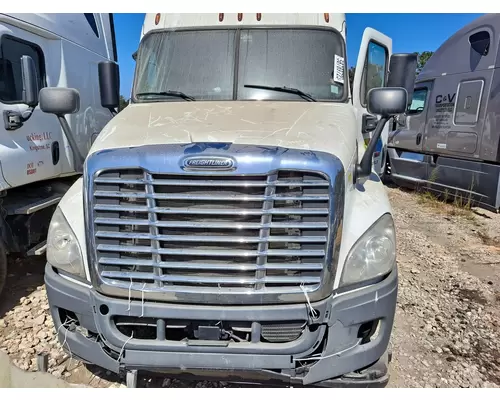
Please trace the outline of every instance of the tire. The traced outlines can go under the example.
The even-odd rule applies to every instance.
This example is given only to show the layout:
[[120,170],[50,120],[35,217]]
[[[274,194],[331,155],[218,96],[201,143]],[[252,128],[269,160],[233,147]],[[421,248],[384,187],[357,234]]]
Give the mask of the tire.
[[0,297],[4,288],[7,276],[7,257],[6,250],[4,245],[0,240]]

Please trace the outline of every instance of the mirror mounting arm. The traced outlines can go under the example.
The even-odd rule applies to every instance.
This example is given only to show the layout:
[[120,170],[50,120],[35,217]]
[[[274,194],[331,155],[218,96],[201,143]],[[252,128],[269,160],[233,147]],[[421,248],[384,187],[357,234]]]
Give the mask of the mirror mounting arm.
[[83,172],[84,157],[82,155],[80,151],[73,135],[70,127],[64,115],[55,115],[58,119],[72,150],[73,154],[74,163],[75,171],[79,173]]
[[372,159],[376,144],[386,124],[390,118],[390,116],[382,116],[378,122],[376,127],[374,131],[373,130],[373,135],[365,151],[361,160],[356,167],[356,180],[371,176],[372,166]]

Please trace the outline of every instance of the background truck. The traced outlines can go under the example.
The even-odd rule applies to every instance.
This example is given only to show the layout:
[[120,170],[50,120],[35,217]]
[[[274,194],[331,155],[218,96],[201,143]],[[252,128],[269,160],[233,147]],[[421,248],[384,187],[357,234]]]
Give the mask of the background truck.
[[[384,386],[387,382],[388,347],[397,299],[397,274],[394,223],[385,189],[371,167],[375,146],[389,118],[405,111],[414,85],[415,55],[370,56],[373,45],[387,49],[387,38],[370,28],[364,32],[358,64],[380,73],[385,87],[367,89],[367,68],[358,68],[354,82],[367,90],[354,89],[352,102],[345,67],[345,15],[317,14],[148,14],[136,59],[136,71],[130,104],[107,124],[93,144],[85,163],[84,173],[63,197],[53,216],[48,232],[45,282],[51,313],[61,342],[77,358],[127,376],[128,386],[136,386],[138,370],[154,370],[172,373],[211,374],[239,380],[277,380],[295,384],[331,386]],[[63,116],[78,108],[78,91],[43,88],[39,95],[42,111]],[[119,103],[117,64],[103,61],[100,67],[101,104],[109,108]],[[362,130],[373,130],[373,137],[365,150]]]
[[477,19],[457,32],[438,48],[417,77],[412,103],[406,113],[398,117],[398,122],[388,141],[388,160],[391,180],[402,186],[419,187],[465,203],[476,204],[496,212],[500,209],[500,59],[499,45],[500,14],[487,14]]
[[[113,117],[110,111],[101,107],[98,83],[98,62],[105,60],[116,61],[117,56],[112,14],[0,14],[0,206],[2,211],[0,221],[0,294],[4,285],[7,272],[7,253],[26,255],[43,254],[48,226],[56,205],[77,177],[81,175],[81,162],[90,148],[92,142],[105,124]],[[77,88],[80,94],[80,112],[67,116],[67,123],[73,132],[76,148],[72,148],[58,120],[40,110],[35,97],[29,98],[26,89],[33,83],[26,81],[31,78],[27,71],[35,71],[33,78],[37,90],[44,87]]]

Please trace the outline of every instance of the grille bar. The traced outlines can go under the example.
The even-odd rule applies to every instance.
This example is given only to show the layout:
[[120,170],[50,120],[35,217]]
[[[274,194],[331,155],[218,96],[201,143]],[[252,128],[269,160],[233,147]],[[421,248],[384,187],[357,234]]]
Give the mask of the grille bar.
[[187,214],[208,215],[212,215],[215,213],[226,215],[260,215],[264,214],[281,215],[287,215],[291,214],[300,215],[327,215],[329,212],[327,208],[313,208],[307,209],[287,208],[263,210],[257,209],[243,209],[239,208],[235,209],[207,209],[185,208],[169,208],[157,207],[149,208],[146,206],[130,206],[107,204],[100,204],[93,207],[95,211],[140,212],[151,212],[161,214]]
[[[96,248],[100,251],[136,253],[144,253],[158,255],[196,255],[201,256],[206,255],[208,256],[215,255],[223,257],[248,257],[255,256],[259,257],[270,256],[308,256],[323,257],[325,254],[324,250],[268,250],[266,246],[254,251],[228,250],[223,250],[219,249],[215,250],[201,249],[202,250],[188,248],[180,249],[172,249],[158,248],[143,246],[133,246],[107,245],[101,244]],[[259,245],[269,243],[264,241],[259,243]]]
[[236,195],[230,196],[221,196],[206,194],[167,194],[132,192],[96,191],[93,196],[100,197],[125,198],[131,198],[142,199],[151,198],[161,200],[193,200],[220,201],[227,201],[229,200],[242,202],[251,201],[268,201],[277,200],[300,201],[328,201],[328,196],[317,195],[301,196],[291,196],[277,195],[273,196],[257,195],[248,195],[240,196]]
[[[190,283],[213,284],[217,285],[222,283],[220,277],[175,275],[171,274],[165,275],[158,275],[149,273],[119,272],[103,271],[102,276],[106,278],[128,279],[128,280],[132,279],[158,281],[174,283]],[[252,277],[254,278],[246,277],[242,278],[236,277],[225,277],[223,283],[229,284],[246,285],[252,285],[269,283],[274,284],[301,284],[320,283],[320,277],[314,276],[301,276],[301,278],[280,276],[281,277],[271,277],[267,276],[262,278]]]
[[[256,264],[235,264],[227,265],[204,263],[194,263],[162,262],[156,263],[152,260],[139,259],[115,258],[101,257],[98,262],[103,265],[119,265],[128,266],[132,263],[138,266],[156,267],[170,269],[203,270],[241,271],[254,271],[258,268]],[[274,263],[270,264],[264,264],[259,267],[270,270],[284,270],[315,271],[321,271],[324,266],[320,263],[283,264]]]
[[[201,222],[179,221],[166,222],[160,221],[153,221],[134,219],[95,218],[95,223],[98,225],[123,225],[150,226],[166,228],[183,228],[232,229],[261,229],[274,228],[319,229],[327,229],[327,222],[321,223],[287,222],[257,223],[223,222]],[[157,215],[152,213],[150,214]]]
[[232,237],[222,236],[206,236],[168,235],[152,235],[148,233],[130,232],[98,231],[96,233],[96,237],[112,239],[131,239],[154,240],[170,242],[199,242],[230,243],[243,243],[241,244],[266,242],[286,243],[290,242],[299,243],[325,243],[327,240],[326,236],[279,236],[257,237],[231,236]]

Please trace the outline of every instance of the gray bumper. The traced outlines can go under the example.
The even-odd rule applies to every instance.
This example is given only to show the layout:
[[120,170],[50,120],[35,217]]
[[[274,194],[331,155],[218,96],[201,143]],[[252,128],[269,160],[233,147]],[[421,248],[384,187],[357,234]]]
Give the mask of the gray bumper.
[[[223,346],[215,346],[211,343],[195,344],[183,341],[130,338],[121,333],[113,322],[115,316],[170,319],[230,321],[234,320],[282,322],[299,319],[310,320],[307,306],[302,304],[263,306],[212,306],[152,303],[105,297],[94,290],[73,283],[60,276],[47,264],[45,276],[46,289],[52,315],[61,343],[65,341],[73,356],[117,373],[125,370],[176,371],[194,373],[199,369],[214,371],[218,375],[224,371],[234,380],[238,377],[244,379],[264,375],[298,384],[306,385],[319,383],[324,386],[383,386],[387,381],[387,349],[393,324],[397,294],[397,270],[381,282],[366,288],[333,296],[311,305],[321,314],[311,328],[307,327],[298,339],[284,343],[247,342],[233,343]],[[85,336],[80,329],[65,329],[61,324],[60,309],[70,311],[76,315],[79,325],[89,331],[99,334],[100,339]],[[375,338],[367,343],[361,344],[357,334],[361,324],[379,319],[379,331]],[[322,347],[321,354],[311,357],[316,350]]]

